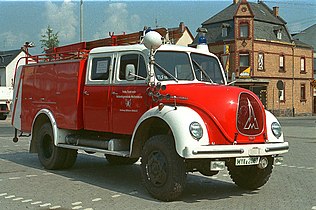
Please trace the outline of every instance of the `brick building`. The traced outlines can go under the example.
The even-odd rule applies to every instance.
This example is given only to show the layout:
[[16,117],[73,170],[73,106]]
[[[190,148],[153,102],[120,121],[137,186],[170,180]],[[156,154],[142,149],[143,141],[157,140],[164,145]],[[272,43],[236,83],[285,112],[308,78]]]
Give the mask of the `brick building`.
[[[279,15],[279,8],[275,6],[272,10],[264,2],[253,3],[246,0],[233,0],[233,3],[209,19],[202,23],[202,27],[207,29],[206,38],[210,51],[221,57],[229,79],[232,80],[236,79],[235,85],[249,89],[256,93],[266,107],[277,115],[285,116],[302,115],[311,115],[313,106],[311,81],[313,80],[313,52],[312,47],[302,42],[293,40],[286,27],[286,23]],[[193,44],[194,46],[197,41],[197,36]]]

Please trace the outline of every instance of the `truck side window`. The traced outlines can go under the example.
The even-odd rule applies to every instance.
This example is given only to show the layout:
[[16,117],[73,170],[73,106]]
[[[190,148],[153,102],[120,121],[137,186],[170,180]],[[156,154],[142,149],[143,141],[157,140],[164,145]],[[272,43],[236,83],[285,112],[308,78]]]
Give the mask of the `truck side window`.
[[[138,54],[129,54],[125,55],[122,55],[120,60],[119,79],[122,80],[126,80],[126,75],[125,69],[128,64],[133,64],[135,67],[135,74],[139,76],[145,78],[147,77],[147,71],[145,63],[143,56],[142,56]],[[136,77],[135,76],[135,80],[142,80],[142,78]]]
[[109,71],[111,59],[110,57],[104,57],[102,58],[93,58],[92,63],[91,80],[108,80],[109,76]]

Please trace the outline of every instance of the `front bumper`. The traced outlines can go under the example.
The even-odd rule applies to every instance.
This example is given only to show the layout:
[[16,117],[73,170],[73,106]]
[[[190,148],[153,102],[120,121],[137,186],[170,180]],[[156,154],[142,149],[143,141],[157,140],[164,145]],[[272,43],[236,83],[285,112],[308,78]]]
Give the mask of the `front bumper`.
[[218,158],[224,158],[243,157],[247,157],[254,156],[258,157],[263,156],[280,155],[288,152],[289,146],[288,142],[284,142],[280,143],[275,143],[257,144],[235,145],[212,145],[200,146],[193,148],[184,147],[181,157],[190,159],[193,158],[211,158],[209,159]]

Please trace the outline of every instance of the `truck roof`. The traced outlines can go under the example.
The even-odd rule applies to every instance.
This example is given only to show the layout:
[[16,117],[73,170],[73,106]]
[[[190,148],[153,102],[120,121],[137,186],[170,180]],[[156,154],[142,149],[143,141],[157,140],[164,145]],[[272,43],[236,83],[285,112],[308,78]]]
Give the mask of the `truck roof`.
[[[90,54],[94,54],[110,52],[132,51],[144,51],[144,52],[149,54],[149,50],[142,44],[136,44],[134,45],[112,46],[99,47],[95,48],[90,51]],[[164,44],[165,45],[161,45],[158,49],[158,51],[174,51],[189,52],[193,52],[207,55],[212,56],[216,56],[212,53],[200,50],[196,48],[183,46],[176,45]]]

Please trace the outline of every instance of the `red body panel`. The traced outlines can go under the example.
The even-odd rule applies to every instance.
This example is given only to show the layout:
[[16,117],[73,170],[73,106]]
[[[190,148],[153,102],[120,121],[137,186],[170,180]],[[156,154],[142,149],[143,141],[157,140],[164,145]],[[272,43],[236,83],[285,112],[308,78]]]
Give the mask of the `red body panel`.
[[137,122],[142,115],[149,109],[146,91],[148,85],[145,84],[141,85],[118,85],[92,86],[86,85],[84,89],[84,129],[89,130],[99,131],[131,135],[133,132]]
[[53,113],[59,127],[62,128],[79,130],[83,128],[83,123],[82,116],[83,112],[82,105],[82,92],[84,80],[86,61],[85,59],[81,60],[77,60],[69,62],[58,63],[57,65],[52,63],[43,65],[38,64],[34,65],[25,66],[22,73],[23,83],[21,120],[22,122],[22,131],[26,132],[30,132],[35,115],[42,109],[48,109]]
[[[263,143],[265,140],[265,132],[261,132],[257,135],[245,135],[240,133],[237,129],[237,114],[239,99],[239,97],[242,92],[246,95],[250,95],[254,100],[257,108],[256,111],[261,113],[254,113],[260,117],[261,129],[265,129],[265,121],[263,112],[264,108],[255,94],[248,90],[230,86],[203,84],[186,84],[182,85],[178,84],[176,85],[167,85],[166,89],[163,93],[168,93],[170,95],[187,98],[184,100],[177,99],[177,104],[184,105],[190,107],[200,114],[204,121],[207,127],[210,140],[210,144],[231,144],[235,141],[240,144],[247,143]],[[168,101],[164,102],[168,104]]]

